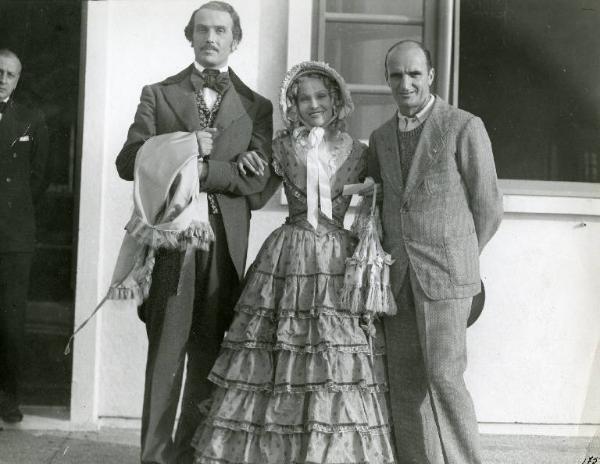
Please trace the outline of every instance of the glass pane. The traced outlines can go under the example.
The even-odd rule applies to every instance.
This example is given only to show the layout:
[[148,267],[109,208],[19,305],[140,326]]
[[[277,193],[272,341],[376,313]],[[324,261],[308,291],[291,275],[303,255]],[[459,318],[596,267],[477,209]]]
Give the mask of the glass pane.
[[384,69],[384,57],[389,47],[399,40],[404,39],[422,40],[422,28],[417,26],[380,25],[362,24],[327,23],[325,35],[325,60],[343,75],[347,82],[359,84],[385,84]]
[[480,116],[486,125],[492,141],[499,178],[538,180],[600,182],[600,59],[600,15],[571,0],[503,0],[479,0],[475,2],[461,2],[459,106]]
[[423,0],[331,0],[327,0],[326,7],[326,12],[351,13],[384,14],[402,15],[414,17],[421,17],[423,9]]
[[373,130],[377,128],[391,117],[397,109],[391,95],[377,95],[353,94],[352,96],[355,107],[355,112],[351,115],[347,129],[350,135],[355,138],[367,140]]

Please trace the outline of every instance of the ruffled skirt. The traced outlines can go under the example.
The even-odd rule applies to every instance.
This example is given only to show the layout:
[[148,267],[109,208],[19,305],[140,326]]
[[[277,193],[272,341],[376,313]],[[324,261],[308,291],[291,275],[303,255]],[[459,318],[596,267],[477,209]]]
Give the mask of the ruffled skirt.
[[236,306],[236,315],[223,343],[221,353],[209,377],[217,386],[204,421],[199,428],[193,442],[196,452],[196,463],[213,464],[309,464],[394,463],[390,434],[383,334],[378,324],[368,326],[363,318],[339,307],[339,295],[343,284],[345,261],[352,253],[355,243],[348,231],[331,225],[316,232],[310,226],[286,224],[273,232],[264,244],[248,274],[244,289]]

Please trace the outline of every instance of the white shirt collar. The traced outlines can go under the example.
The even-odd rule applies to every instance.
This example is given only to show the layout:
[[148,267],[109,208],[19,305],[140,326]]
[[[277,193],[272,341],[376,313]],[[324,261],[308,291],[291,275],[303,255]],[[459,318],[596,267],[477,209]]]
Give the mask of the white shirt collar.
[[398,109],[398,116],[399,126],[401,130],[405,130],[406,127],[410,124],[415,127],[422,123],[426,120],[430,113],[432,108],[435,101],[435,96],[431,93],[427,102],[420,111],[413,116],[403,116]]
[[[196,69],[200,72],[201,72],[206,68],[201,65],[196,61],[194,61],[194,65]],[[228,65],[227,63],[222,67],[217,69],[221,72],[227,72],[228,70]]]

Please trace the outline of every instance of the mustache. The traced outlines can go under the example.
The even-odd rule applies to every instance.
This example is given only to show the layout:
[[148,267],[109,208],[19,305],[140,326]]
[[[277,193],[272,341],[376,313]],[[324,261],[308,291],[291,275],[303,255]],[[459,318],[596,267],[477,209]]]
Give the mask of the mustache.
[[207,50],[218,51],[218,48],[215,46],[210,44],[204,45],[206,46],[201,47],[202,52],[203,51]]

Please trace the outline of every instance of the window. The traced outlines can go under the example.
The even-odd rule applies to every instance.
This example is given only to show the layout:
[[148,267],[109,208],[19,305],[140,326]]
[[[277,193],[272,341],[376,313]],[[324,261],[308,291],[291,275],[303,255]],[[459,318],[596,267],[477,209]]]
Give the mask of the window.
[[480,116],[486,124],[494,149],[499,178],[514,179],[591,182],[600,182],[600,37],[600,11],[593,7],[598,2],[563,0],[480,0],[461,2],[459,106]]
[[[350,121],[349,132],[364,140],[396,110],[384,80],[384,54],[391,44],[403,38],[420,39],[431,52],[436,69],[434,91],[448,101],[481,117],[486,125],[492,141],[499,179],[577,182],[600,183],[600,62],[597,58],[600,54],[600,11],[594,7],[595,0],[464,0],[315,0],[312,11],[316,18],[313,36],[317,44],[312,57],[327,61],[343,75],[351,88],[356,110]],[[563,191],[559,183],[552,190]]]
[[403,38],[423,40],[424,34],[424,0],[371,0],[367,2],[360,0],[321,0],[315,3],[318,16],[317,39],[317,58],[327,62],[343,75],[351,90],[356,109],[349,122],[348,132],[361,139],[367,139],[372,131],[392,116],[395,110],[395,105],[384,77],[384,57],[387,50],[392,44]]

